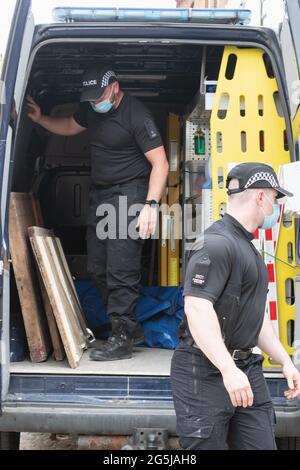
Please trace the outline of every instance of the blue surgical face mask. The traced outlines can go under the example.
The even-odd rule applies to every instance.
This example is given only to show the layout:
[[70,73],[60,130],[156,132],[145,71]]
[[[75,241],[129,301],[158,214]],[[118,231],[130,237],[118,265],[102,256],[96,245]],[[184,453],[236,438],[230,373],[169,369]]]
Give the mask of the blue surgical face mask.
[[106,113],[110,111],[114,105],[115,101],[115,95],[112,91],[112,95],[107,99],[97,104],[93,102],[90,102],[91,105],[94,111],[100,113]]
[[[264,213],[264,220],[263,225],[259,228],[266,230],[271,228],[276,224],[280,214],[280,207],[278,203],[274,203],[276,204],[273,204],[273,210],[272,214],[268,216],[266,215],[264,210],[261,206],[261,208]],[[265,195],[269,202],[272,204],[268,197]]]

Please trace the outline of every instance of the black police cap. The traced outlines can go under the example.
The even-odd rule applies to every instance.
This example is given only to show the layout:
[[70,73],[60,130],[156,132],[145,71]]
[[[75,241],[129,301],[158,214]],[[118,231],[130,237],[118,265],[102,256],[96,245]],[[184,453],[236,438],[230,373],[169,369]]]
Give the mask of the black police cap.
[[80,99],[81,102],[88,101],[92,101],[96,100],[100,98],[104,92],[106,87],[117,80],[117,77],[114,71],[108,66],[103,66],[99,67],[93,67],[88,69],[84,74],[82,80],[82,91]]
[[[270,188],[277,191],[277,199],[287,196],[292,198],[293,194],[281,187],[280,187],[277,176],[274,170],[270,165],[252,162],[247,162],[236,165],[228,174],[226,182],[227,194],[229,195],[242,192],[248,189],[263,188]],[[229,184],[232,179],[237,179],[239,182],[239,188],[233,189],[229,189]]]

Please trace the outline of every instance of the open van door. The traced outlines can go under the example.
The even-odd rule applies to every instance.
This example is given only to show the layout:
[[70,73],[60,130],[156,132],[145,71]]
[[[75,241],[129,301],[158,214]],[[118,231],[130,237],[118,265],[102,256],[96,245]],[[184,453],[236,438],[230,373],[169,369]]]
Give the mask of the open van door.
[[[289,96],[294,142],[296,143],[299,139],[300,135],[300,31],[299,27],[300,23],[300,0],[285,0],[286,8],[286,14],[283,23],[280,35],[284,64],[286,73],[287,85]],[[299,158],[299,150],[297,158]]]
[[[295,159],[300,161],[300,31],[299,27],[300,23],[300,0],[285,0],[286,8],[286,14],[282,26],[280,36],[288,90],[290,105],[291,121],[293,133],[293,137],[295,146]],[[294,353],[294,363],[299,370],[299,364],[300,326],[300,292],[299,287],[295,288],[295,313],[293,339]],[[296,245],[295,256],[296,254],[295,263],[297,269],[300,265],[300,222],[299,218],[295,218],[295,241]],[[299,281],[300,277],[296,275],[295,286],[299,286]],[[299,439],[294,444],[299,446]],[[285,449],[289,448],[285,442]],[[297,447],[290,447],[295,449]]]
[[[0,406],[7,393],[9,382],[9,361],[10,357],[9,348],[9,270],[8,215],[12,150],[14,145],[14,133],[23,90],[25,74],[34,31],[34,22],[30,10],[31,0],[16,0],[11,22],[10,30],[3,59],[0,81],[0,205],[0,321]],[[5,15],[6,11],[2,11],[0,15]]]

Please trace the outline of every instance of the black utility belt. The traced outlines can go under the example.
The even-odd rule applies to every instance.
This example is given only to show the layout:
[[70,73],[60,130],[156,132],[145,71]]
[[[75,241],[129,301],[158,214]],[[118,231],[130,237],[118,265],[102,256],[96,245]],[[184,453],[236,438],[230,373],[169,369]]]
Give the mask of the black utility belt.
[[233,359],[233,360],[237,361],[238,360],[245,360],[249,358],[252,354],[253,351],[252,348],[251,348],[244,350],[240,349],[230,350],[229,351]]
[[[247,360],[252,354],[253,350],[254,349],[251,348],[247,349],[229,349],[229,353],[230,353],[234,361],[243,360]],[[185,344],[201,351],[197,344],[195,342],[192,338],[186,338],[181,341]]]

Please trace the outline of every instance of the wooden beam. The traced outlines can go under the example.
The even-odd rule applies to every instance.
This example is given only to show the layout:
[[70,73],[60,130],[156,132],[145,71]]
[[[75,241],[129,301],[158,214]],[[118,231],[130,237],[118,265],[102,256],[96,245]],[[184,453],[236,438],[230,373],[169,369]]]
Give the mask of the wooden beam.
[[50,352],[51,348],[48,329],[36,272],[27,232],[29,226],[34,225],[38,222],[32,196],[28,193],[11,193],[10,202],[9,239],[13,267],[15,275],[25,329],[31,360],[34,362],[41,362],[46,360]]

